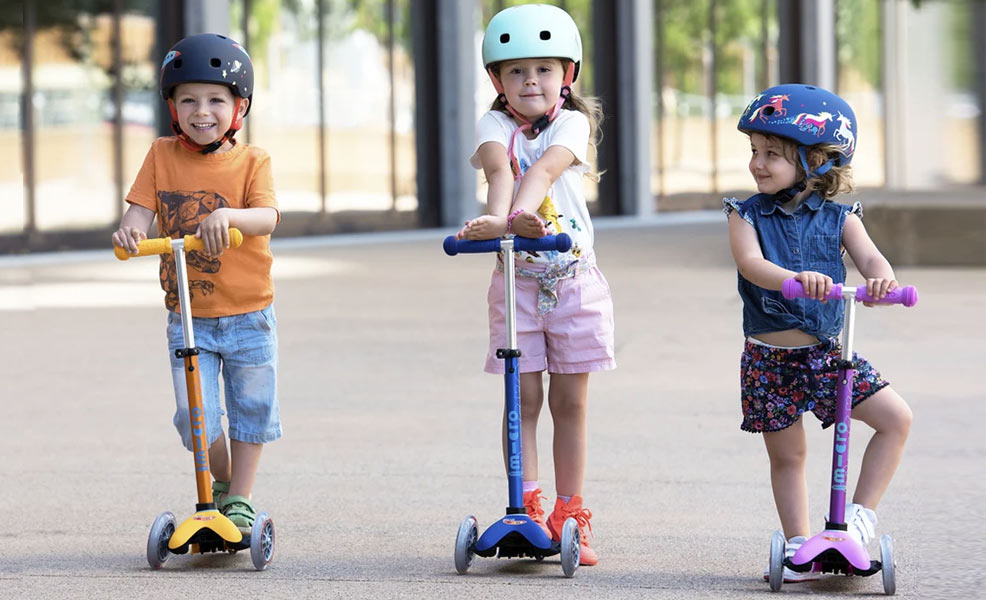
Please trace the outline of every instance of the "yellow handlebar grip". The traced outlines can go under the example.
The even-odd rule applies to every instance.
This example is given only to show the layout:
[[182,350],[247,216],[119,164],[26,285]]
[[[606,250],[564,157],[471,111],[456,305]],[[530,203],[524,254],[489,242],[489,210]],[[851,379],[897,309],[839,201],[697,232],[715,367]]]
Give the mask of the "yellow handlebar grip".
[[[197,238],[193,235],[186,235],[184,238],[184,246],[186,251],[202,250],[204,249],[204,245],[201,239]],[[237,248],[242,244],[243,238],[242,232],[236,228],[229,228],[230,248]]]
[[114,250],[116,257],[121,260],[126,260],[132,257],[137,256],[157,255],[172,252],[170,238],[154,238],[144,240],[138,243],[138,253],[135,255],[130,254],[123,248],[116,246]]

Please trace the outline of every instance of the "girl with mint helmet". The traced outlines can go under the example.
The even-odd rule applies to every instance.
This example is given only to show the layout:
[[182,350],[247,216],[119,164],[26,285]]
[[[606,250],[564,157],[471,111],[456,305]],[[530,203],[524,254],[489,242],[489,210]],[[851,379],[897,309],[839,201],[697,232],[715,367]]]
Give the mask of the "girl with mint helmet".
[[[509,7],[495,14],[487,26],[482,45],[482,56],[484,65],[501,102],[514,118],[523,123],[511,139],[508,154],[512,163],[516,163],[513,148],[515,137],[529,128],[536,135],[548,126],[560,112],[562,106],[571,93],[571,87],[578,75],[582,58],[582,41],[577,25],[567,12],[555,6],[540,4],[529,4]],[[508,104],[503,87],[494,71],[496,65],[504,61],[528,58],[557,58],[570,61],[566,67],[560,95],[556,103],[546,114],[532,122]],[[519,175],[519,166],[515,164],[515,173]]]
[[244,118],[252,106],[254,72],[251,59],[244,48],[229,37],[212,33],[206,33],[186,37],[175,44],[167,54],[161,66],[160,81],[160,94],[168,104],[172,119],[172,129],[180,142],[188,148],[204,154],[215,151],[227,140],[231,141],[236,132],[242,127],[242,118],[236,116],[224,136],[206,147],[192,141],[181,129],[172,97],[175,87],[183,83],[211,83],[228,87],[234,95],[235,101],[233,114],[238,115],[240,105],[243,99],[249,100]]
[[[850,165],[856,145],[856,118],[850,105],[838,95],[819,87],[801,84],[785,84],[768,88],[753,99],[742,114],[737,129],[748,134],[755,132],[788,139],[796,144],[801,164],[808,178],[819,177],[829,171],[832,167]],[[827,143],[838,147],[839,153],[812,171],[807,161],[806,147]]]

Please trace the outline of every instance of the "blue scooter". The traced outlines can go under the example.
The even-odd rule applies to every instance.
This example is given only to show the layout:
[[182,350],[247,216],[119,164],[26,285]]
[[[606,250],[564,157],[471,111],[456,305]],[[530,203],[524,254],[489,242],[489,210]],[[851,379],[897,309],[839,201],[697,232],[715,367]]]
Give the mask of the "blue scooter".
[[509,503],[504,516],[478,536],[477,519],[471,515],[465,518],[459,526],[455,545],[454,560],[457,573],[466,574],[474,556],[509,558],[514,557],[530,557],[540,561],[549,556],[560,554],[564,576],[570,578],[578,568],[580,556],[580,532],[575,518],[568,518],[563,524],[560,542],[554,542],[527,514],[523,501],[520,395],[518,361],[521,352],[516,345],[515,251],[550,251],[567,252],[573,243],[567,233],[536,238],[509,237],[481,241],[458,240],[452,235],[445,239],[443,246],[446,254],[502,252],[504,263],[507,348],[497,349],[497,357],[505,361],[505,407],[508,447],[508,475]]

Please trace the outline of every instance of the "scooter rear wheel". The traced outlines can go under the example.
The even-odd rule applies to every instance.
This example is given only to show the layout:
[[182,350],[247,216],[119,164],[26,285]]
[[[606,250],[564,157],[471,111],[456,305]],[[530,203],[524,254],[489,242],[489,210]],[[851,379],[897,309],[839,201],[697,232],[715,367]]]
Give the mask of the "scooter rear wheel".
[[573,577],[579,565],[581,552],[580,548],[581,544],[580,533],[577,521],[570,517],[564,523],[562,528],[560,544],[560,557],[564,575],[567,579]]
[[174,515],[170,512],[164,512],[157,517],[151,527],[148,539],[146,553],[148,563],[151,568],[156,569],[160,569],[170,557],[171,553],[168,547],[168,543],[176,528],[176,520]]
[[778,530],[773,532],[771,539],[768,578],[771,591],[776,592],[780,590],[782,586],[784,577],[784,562],[786,546],[786,540],[782,532]]
[[255,569],[259,571],[266,570],[272,560],[275,547],[275,533],[274,524],[269,514],[265,512],[261,512],[256,517],[251,530],[250,539],[250,546],[251,558]]
[[886,595],[894,595],[896,590],[895,573],[896,566],[893,554],[893,538],[888,534],[884,534],[880,539],[881,571],[884,590]]
[[457,534],[455,545],[454,558],[455,566],[457,573],[461,575],[467,572],[471,564],[474,554],[474,547],[478,537],[478,533],[477,522],[474,516],[470,515],[463,520],[460,525]]

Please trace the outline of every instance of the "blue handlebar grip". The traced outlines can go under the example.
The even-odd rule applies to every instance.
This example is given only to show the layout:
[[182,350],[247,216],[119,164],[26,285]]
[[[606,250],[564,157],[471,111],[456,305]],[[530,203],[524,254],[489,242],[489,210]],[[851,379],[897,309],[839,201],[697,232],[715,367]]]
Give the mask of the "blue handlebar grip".
[[[563,233],[555,235],[550,235],[539,238],[514,237],[514,251],[547,251],[554,250],[565,253],[572,247],[572,239],[568,234]],[[458,240],[453,236],[448,236],[443,243],[443,249],[447,255],[454,256],[459,253],[476,253],[497,252],[501,250],[501,238],[486,240]]]
[[556,235],[550,235],[539,238],[530,238],[516,237],[514,240],[514,249],[520,251],[537,251],[541,250],[546,251],[556,250],[563,253],[568,251],[572,245],[571,237],[565,233],[561,233]]
[[448,236],[443,243],[444,251],[450,256],[454,256],[459,253],[478,253],[495,252],[500,251],[500,239],[498,238],[487,240],[458,240],[453,236]]

